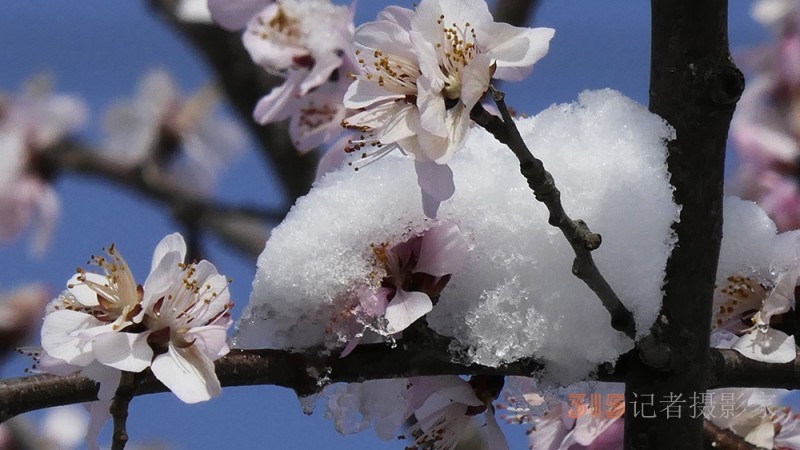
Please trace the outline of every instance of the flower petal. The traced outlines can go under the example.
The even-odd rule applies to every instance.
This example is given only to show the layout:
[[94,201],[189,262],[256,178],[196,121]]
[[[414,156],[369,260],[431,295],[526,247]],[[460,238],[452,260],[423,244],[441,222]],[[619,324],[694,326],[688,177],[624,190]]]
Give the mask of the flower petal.
[[398,289],[394,297],[386,308],[385,317],[388,323],[387,331],[392,334],[397,333],[405,329],[415,321],[432,310],[433,306],[431,301],[428,295],[421,292],[409,292]]
[[45,317],[41,334],[42,347],[50,356],[64,361],[69,364],[80,366],[86,366],[93,360],[91,339],[86,339],[80,336],[81,331],[101,326],[105,324],[89,314],[70,310],[61,310],[50,313]]
[[453,173],[449,166],[445,164],[440,164],[430,161],[425,161],[415,160],[415,167],[417,174],[417,180],[422,192],[423,209],[427,217],[435,218],[438,211],[439,204],[443,201],[448,199],[455,193],[455,186],[453,180]]
[[458,226],[455,222],[445,221],[426,231],[422,238],[418,262],[412,271],[426,273],[438,277],[459,272],[464,267],[469,253],[469,247]]
[[292,70],[284,83],[280,86],[273,88],[271,92],[259,100],[253,112],[253,117],[255,121],[261,124],[265,124],[283,120],[296,113],[300,106],[301,101],[298,97],[299,86],[305,75],[304,71]]
[[171,252],[176,252],[178,255],[181,262],[184,260],[187,252],[187,246],[181,234],[176,232],[166,236],[159,242],[155,248],[151,262],[150,272],[154,272],[163,259]]
[[500,428],[494,414],[494,408],[487,408],[487,410],[484,414],[486,425],[486,431],[487,435],[486,437],[488,448],[495,450],[509,450],[509,445],[503,432]]
[[226,29],[234,31],[244,28],[250,19],[274,0],[208,0],[208,7],[211,12],[213,20]]
[[130,372],[141,372],[149,366],[153,357],[153,352],[147,342],[148,332],[140,333],[110,332],[97,336],[93,341],[93,351],[97,361],[107,366]]
[[797,355],[796,347],[794,337],[769,327],[766,331],[755,329],[744,335],[734,344],[733,349],[751,359],[764,362],[777,363],[785,363],[793,361]]
[[151,368],[153,374],[181,400],[187,403],[195,403],[208,400],[218,395],[221,391],[221,387],[214,370],[214,363],[194,346],[190,346],[186,348],[178,348],[170,341],[168,351],[154,359]]

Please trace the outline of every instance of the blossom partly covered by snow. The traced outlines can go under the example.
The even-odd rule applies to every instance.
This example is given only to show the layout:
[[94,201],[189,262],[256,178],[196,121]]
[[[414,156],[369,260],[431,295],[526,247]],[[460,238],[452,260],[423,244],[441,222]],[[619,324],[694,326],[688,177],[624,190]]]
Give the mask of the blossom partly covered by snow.
[[794,338],[771,326],[771,318],[786,313],[795,306],[794,292],[800,273],[800,231],[791,231],[778,234],[776,227],[764,211],[752,202],[727,197],[723,208],[726,219],[724,224],[714,303],[712,342],[717,347],[732,348],[752,359],[769,362],[787,362],[795,359],[797,350]]
[[182,97],[173,79],[166,71],[156,69],[149,72],[141,80],[136,98],[128,100],[120,100],[111,105],[104,118],[105,138],[104,151],[124,164],[140,164],[152,157],[159,163],[167,164],[171,171],[191,183],[186,183],[186,187],[199,192],[208,192],[214,185],[218,173],[245,148],[245,132],[233,121],[220,117],[216,110],[219,103],[219,94],[216,88],[210,85],[202,88],[187,98]]
[[50,93],[50,80],[44,75],[32,78],[21,93],[12,97],[5,97],[0,94],[0,159],[4,162],[0,167],[0,241],[7,240],[15,236],[28,224],[36,218],[32,249],[35,254],[41,254],[45,250],[59,214],[60,206],[57,194],[48,181],[36,168],[36,158],[49,147],[55,144],[67,134],[76,130],[85,123],[88,113],[83,100],[71,95]]
[[[259,260],[251,299],[240,321],[234,342],[237,347],[307,349],[321,344],[336,352],[354,336],[332,332],[353,316],[355,286],[374,286],[389,273],[377,263],[373,246],[388,242],[387,250],[443,222],[457,225],[469,251],[461,269],[453,273],[430,312],[425,315],[428,325],[441,334],[454,337],[459,357],[478,363],[495,366],[533,355],[545,362],[554,375],[570,379],[585,375],[600,363],[612,360],[632,347],[632,342],[599,318],[608,314],[597,299],[571,274],[572,252],[561,234],[547,223],[548,211],[532,197],[513,155],[489,134],[477,128],[471,131],[463,148],[451,160],[458,192],[443,206],[438,219],[430,220],[420,210],[414,170],[402,155],[392,153],[358,174],[346,169],[325,174],[307,196],[300,199],[282,224],[275,228]],[[637,329],[647,330],[659,310],[664,266],[673,242],[669,225],[678,217],[666,171],[664,139],[673,135],[669,127],[642,107],[612,91],[585,92],[577,104],[554,106],[534,118],[518,121],[523,137],[559,181],[566,208],[576,216],[584,219],[609,242],[595,256],[599,267],[637,319]],[[420,270],[419,264],[409,267],[411,274]]]
[[547,53],[554,30],[547,28],[528,29],[494,22],[484,0],[453,1],[422,0],[414,10],[391,6],[380,12],[377,21],[361,25],[355,32],[356,54],[361,68],[345,97],[345,107],[361,111],[343,121],[345,126],[361,133],[360,137],[352,140],[350,151],[357,152],[365,158],[376,158],[396,148],[413,157],[415,162],[426,214],[434,218],[438,204],[453,195],[452,173],[447,166],[456,150],[461,147],[470,123],[470,111],[489,88],[491,78],[518,80],[531,71],[533,64]]
[[107,256],[93,256],[92,260],[101,273],[80,270],[67,282],[67,289],[50,304],[41,330],[42,352],[37,368],[48,373],[63,374],[77,371],[100,382],[99,401],[91,406],[93,419],[89,431],[90,445],[108,414],[108,408],[120,376],[120,371],[139,372],[150,367],[154,375],[182,400],[191,403],[207,400],[220,393],[220,385],[213,368],[213,361],[227,353],[226,332],[231,323],[228,281],[208,260],[187,264],[183,262],[186,254],[186,246],[182,237],[176,233],[164,238],[155,249],[150,272],[144,284],[137,284],[128,265],[113,245],[107,249]]
[[342,132],[340,124],[347,114],[342,99],[349,83],[348,74],[356,70],[353,55],[353,8],[334,4],[327,0],[258,0],[212,1],[208,3],[214,18],[223,27],[235,30],[245,28],[243,42],[254,62],[272,74],[285,77],[285,81],[258,102],[253,114],[255,121],[265,124],[290,118],[290,135],[295,146],[302,153],[332,141]]

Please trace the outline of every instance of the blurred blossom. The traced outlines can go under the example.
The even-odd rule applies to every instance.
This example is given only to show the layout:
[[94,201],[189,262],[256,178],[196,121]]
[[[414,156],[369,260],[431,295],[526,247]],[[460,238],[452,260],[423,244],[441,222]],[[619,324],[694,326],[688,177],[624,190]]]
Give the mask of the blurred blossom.
[[176,16],[181,20],[185,22],[209,24],[212,23],[212,19],[207,0],[181,0],[178,4],[175,11]]
[[15,236],[28,224],[36,219],[31,249],[34,254],[41,255],[45,250],[59,214],[60,207],[58,197],[49,183],[47,168],[39,167],[37,158],[50,147],[57,143],[67,134],[79,128],[85,123],[88,114],[84,101],[74,96],[50,93],[50,80],[45,76],[41,75],[31,79],[21,93],[13,97],[4,97],[0,93],[0,158],[4,162],[0,167],[0,242]]
[[206,193],[213,188],[218,174],[230,161],[241,153],[246,142],[244,131],[233,121],[221,117],[217,110],[220,102],[219,93],[214,86],[205,86],[187,98],[182,97],[172,77],[163,70],[151,70],[140,82],[137,98],[113,103],[104,116],[105,141],[103,149],[120,162],[131,165],[144,163],[150,159],[168,166],[173,173],[188,182],[185,186],[200,193]]
[[209,261],[185,264],[186,246],[181,234],[175,233],[164,238],[155,249],[150,272],[143,286],[136,283],[128,265],[113,245],[107,251],[109,257],[93,256],[92,260],[102,273],[93,273],[81,269],[67,282],[67,290],[49,304],[41,333],[43,351],[38,366],[41,371],[61,375],[78,371],[100,383],[99,400],[90,405],[92,419],[87,436],[88,445],[93,446],[103,424],[108,416],[108,409],[120,378],[120,371],[139,372],[150,367],[154,375],[184,402],[193,403],[210,399],[221,392],[212,362],[227,353],[226,332],[231,323],[229,312],[231,307],[227,278],[219,273]]
[[345,126],[360,133],[360,138],[352,140],[350,151],[359,153],[367,160],[378,158],[395,149],[399,149],[415,160],[426,216],[435,217],[440,202],[451,197],[454,191],[453,174],[447,165],[456,150],[461,147],[470,123],[470,111],[488,89],[492,77],[508,80],[519,80],[531,72],[533,65],[547,53],[554,30],[547,28],[521,28],[494,21],[484,0],[440,1],[424,0],[413,10],[391,6],[380,12],[378,20],[361,25],[355,32],[356,55],[362,70],[357,74],[345,97],[345,107],[360,111],[343,122]]
[[49,292],[42,284],[31,284],[18,287],[12,291],[0,293],[0,359],[7,353],[22,344],[40,326],[40,318],[49,299]]
[[733,185],[740,195],[758,202],[775,221],[780,230],[800,228],[800,200],[797,195],[797,186],[800,174],[800,4],[797,0],[760,0],[753,5],[753,17],[773,31],[776,39],[770,44],[743,54],[742,64],[754,74],[748,82],[731,124],[731,135],[741,163]]
[[70,405],[47,409],[42,422],[36,426],[24,417],[16,417],[0,425],[0,449],[6,450],[25,449],[48,450],[69,450],[79,448],[87,429],[89,420],[86,411],[79,406]]

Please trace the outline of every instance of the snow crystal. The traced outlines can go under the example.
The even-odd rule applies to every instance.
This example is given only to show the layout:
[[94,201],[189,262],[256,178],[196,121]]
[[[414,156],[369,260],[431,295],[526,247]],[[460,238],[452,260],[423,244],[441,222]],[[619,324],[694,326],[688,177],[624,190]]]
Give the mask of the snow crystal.
[[[565,382],[585,375],[600,363],[612,360],[632,347],[632,342],[611,328],[609,315],[591,291],[571,273],[573,253],[559,230],[547,224],[548,210],[534,199],[511,152],[476,126],[450,164],[455,174],[456,194],[442,205],[438,217],[458,223],[472,248],[465,269],[452,277],[427,320],[434,330],[457,339],[456,353],[474,362],[494,366],[532,355],[545,362],[554,377]],[[399,155],[390,155],[356,172],[347,169],[327,174],[273,232],[259,261],[250,302],[239,324],[234,346],[249,348],[266,347],[300,349],[322,344],[331,349],[345,345],[336,325],[346,320],[354,286],[374,286],[381,276],[369,244],[398,243],[429,228],[432,223],[423,216],[413,163]],[[678,217],[667,175],[665,142],[674,133],[664,121],[613,90],[583,92],[576,103],[553,106],[534,117],[517,121],[525,142],[555,178],[566,210],[573,219],[584,219],[593,231],[603,235],[603,245],[593,253],[599,268],[625,304],[634,313],[639,335],[645,334],[659,311],[664,267],[674,239],[669,227]]]

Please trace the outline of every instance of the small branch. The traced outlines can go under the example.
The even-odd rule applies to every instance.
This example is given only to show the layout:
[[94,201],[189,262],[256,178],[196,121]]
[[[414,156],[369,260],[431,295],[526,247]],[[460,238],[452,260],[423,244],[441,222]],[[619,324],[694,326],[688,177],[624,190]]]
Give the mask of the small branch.
[[751,387],[797,389],[800,387],[800,357],[789,363],[780,364],[756,361],[748,358],[735,350],[721,349],[711,349],[707,384],[709,388],[732,387]]
[[112,445],[111,450],[123,450],[128,440],[128,436],[126,426],[129,405],[136,391],[138,374],[130,372],[122,371],[119,384],[109,410],[113,418],[113,426]]
[[263,249],[268,234],[266,222],[278,222],[285,214],[285,210],[274,211],[248,206],[233,206],[220,203],[201,197],[185,188],[155,166],[138,167],[121,164],[112,158],[104,156],[102,152],[75,140],[64,140],[37,156],[37,164],[52,172],[64,171],[94,176],[140,193],[152,199],[167,205],[178,220],[183,223],[191,223],[204,227],[247,256],[255,258]]
[[522,138],[504,102],[504,94],[490,87],[496,104],[502,115],[502,119],[487,112],[479,102],[471,112],[471,119],[491,133],[496,139],[510,148],[520,162],[520,170],[534,194],[536,199],[544,204],[549,212],[548,224],[560,229],[570,244],[576,256],[572,268],[573,274],[586,284],[598,297],[611,316],[611,324],[614,329],[621,331],[631,338],[635,339],[635,324],[632,313],[624,306],[596,266],[590,253],[601,245],[601,235],[592,232],[583,220],[572,220],[566,213],[560,200],[560,193],[551,174],[545,170],[542,162],[532,155]]

